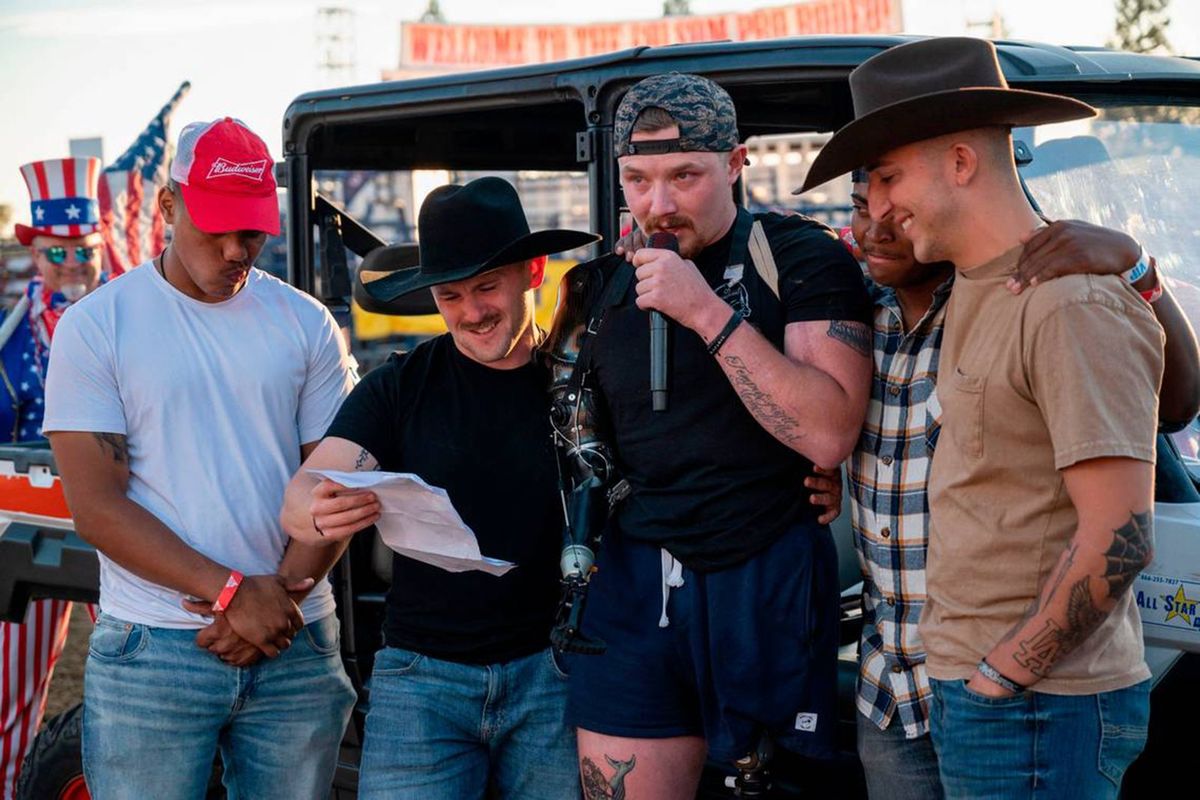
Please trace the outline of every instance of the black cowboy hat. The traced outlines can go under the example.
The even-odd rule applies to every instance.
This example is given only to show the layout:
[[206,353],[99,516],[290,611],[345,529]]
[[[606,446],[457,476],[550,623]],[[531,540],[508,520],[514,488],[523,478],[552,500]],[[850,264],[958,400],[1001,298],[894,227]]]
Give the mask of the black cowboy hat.
[[962,37],[948,37],[918,41],[896,46],[870,58],[850,73],[849,80],[856,118],[836,132],[815,159],[797,195],[865,164],[900,146],[948,134],[988,126],[1026,126],[1093,117],[1096,109],[1080,101],[1057,95],[1009,88],[1001,70],[994,45],[987,40]]
[[419,264],[419,249],[415,241],[378,246],[365,255],[356,272],[352,287],[353,300],[364,310],[373,313],[397,316],[430,315],[438,313],[431,293],[428,289],[411,292],[387,303],[379,300],[370,293],[369,285],[387,278],[398,270],[413,268]]
[[572,249],[599,241],[602,237],[592,233],[557,229],[531,232],[516,191],[507,181],[494,177],[483,177],[462,185],[443,185],[430,193],[421,206],[418,219],[420,261],[418,266],[399,270],[363,285],[367,293],[380,302],[389,303],[404,295],[436,285],[468,279],[488,270],[537,257]]

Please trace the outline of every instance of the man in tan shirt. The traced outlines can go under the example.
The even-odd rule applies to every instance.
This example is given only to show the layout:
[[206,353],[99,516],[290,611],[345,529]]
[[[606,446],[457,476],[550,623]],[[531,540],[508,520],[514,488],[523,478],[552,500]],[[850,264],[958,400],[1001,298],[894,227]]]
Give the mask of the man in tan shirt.
[[1072,275],[1014,297],[1006,288],[1026,235],[1043,224],[1024,196],[1014,167],[1010,127],[1089,117],[1095,110],[1071,99],[1008,89],[990,42],[944,38],[902,45],[864,62],[851,76],[857,119],[836,134],[812,168],[805,186],[817,184],[860,163],[869,164],[871,218],[889,217],[908,235],[921,262],[952,261],[959,272],[947,310],[938,387],[944,425],[930,477],[931,525],[926,606],[920,624],[934,696],[932,731],[947,798],[1116,797],[1124,770],[1143,748],[1148,720],[1148,670],[1143,660],[1140,621],[1128,587],[1151,557],[1154,441],[1163,334],[1144,298],[1118,277]]

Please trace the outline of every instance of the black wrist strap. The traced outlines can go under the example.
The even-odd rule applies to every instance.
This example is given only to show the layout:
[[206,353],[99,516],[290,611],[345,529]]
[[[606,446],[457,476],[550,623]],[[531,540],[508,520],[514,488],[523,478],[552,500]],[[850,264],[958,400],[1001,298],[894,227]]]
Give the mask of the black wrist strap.
[[738,327],[745,317],[744,313],[740,309],[734,311],[730,319],[724,327],[708,345],[707,350],[709,354],[715,356],[726,341],[734,331]]
[[1026,687],[1004,676],[984,659],[980,661],[977,668],[982,675],[1003,688],[1016,694],[1020,694],[1026,691]]

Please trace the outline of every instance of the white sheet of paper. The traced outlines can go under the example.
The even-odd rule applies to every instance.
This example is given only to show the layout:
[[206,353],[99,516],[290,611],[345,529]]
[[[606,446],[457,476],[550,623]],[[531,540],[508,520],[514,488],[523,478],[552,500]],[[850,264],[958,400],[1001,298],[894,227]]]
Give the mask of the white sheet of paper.
[[381,516],[376,525],[385,544],[395,552],[452,572],[476,570],[499,576],[516,567],[514,563],[486,557],[481,554],[475,534],[463,521],[442,488],[431,486],[415,474],[383,472],[350,472],[310,469],[308,473],[332,480],[349,488],[371,489],[381,502]]

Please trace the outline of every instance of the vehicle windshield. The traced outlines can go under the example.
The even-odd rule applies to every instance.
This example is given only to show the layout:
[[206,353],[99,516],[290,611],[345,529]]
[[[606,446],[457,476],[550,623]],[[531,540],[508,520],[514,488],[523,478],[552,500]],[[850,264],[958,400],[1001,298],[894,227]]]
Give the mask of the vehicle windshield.
[[[1192,326],[1200,331],[1200,234],[1194,194],[1200,186],[1200,107],[1126,105],[1103,107],[1095,119],[1014,130],[1014,138],[1029,146],[1034,160],[1020,170],[1043,215],[1051,219],[1079,219],[1128,232],[1152,255]],[[1195,459],[1200,451],[1200,426],[1195,425],[1175,438],[1186,455]]]
[[1034,160],[1021,170],[1028,186],[1045,215],[1051,219],[1080,219],[1125,231],[1136,238],[1154,258],[1195,328],[1200,326],[1200,227],[1197,223],[1195,199],[1188,196],[1200,186],[1200,107],[1125,106],[1102,108],[1096,119],[1014,130],[1014,137],[1030,146]]

